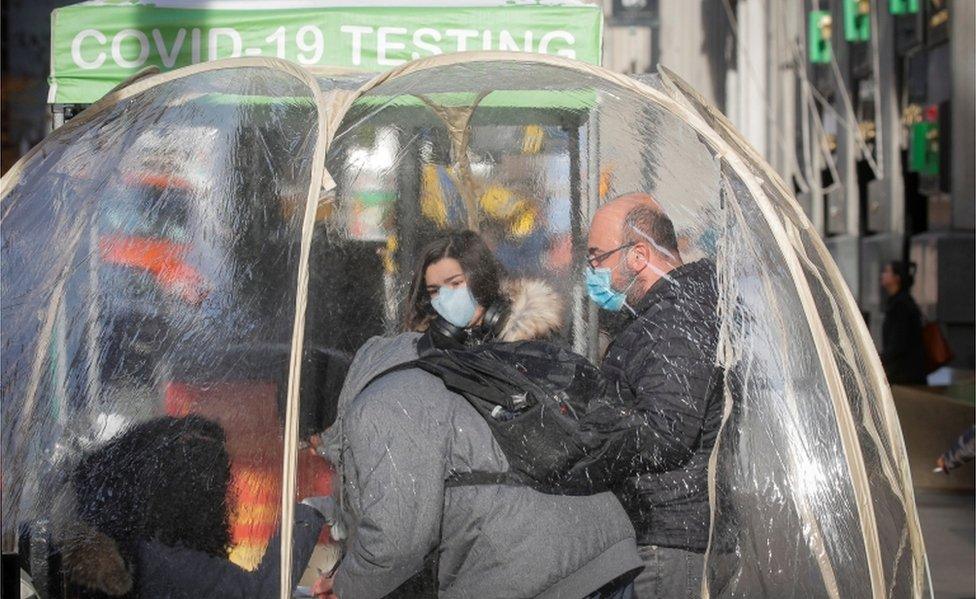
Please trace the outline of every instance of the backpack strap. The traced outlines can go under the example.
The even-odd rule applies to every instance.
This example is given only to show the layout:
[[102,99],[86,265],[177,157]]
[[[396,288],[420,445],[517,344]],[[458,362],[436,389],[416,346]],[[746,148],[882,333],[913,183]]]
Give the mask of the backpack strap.
[[364,386],[359,390],[361,392],[378,380],[389,374],[396,372],[420,367],[421,360],[412,360],[398,364],[384,370],[370,378]]
[[[510,486],[532,486],[525,478],[513,472],[499,472],[471,471],[469,472],[452,472],[445,482],[445,488],[468,486],[501,485]],[[425,361],[421,358],[402,363],[388,368],[373,376],[361,389],[364,390],[377,380],[382,378],[391,373],[417,368],[430,372],[429,367],[424,369]]]

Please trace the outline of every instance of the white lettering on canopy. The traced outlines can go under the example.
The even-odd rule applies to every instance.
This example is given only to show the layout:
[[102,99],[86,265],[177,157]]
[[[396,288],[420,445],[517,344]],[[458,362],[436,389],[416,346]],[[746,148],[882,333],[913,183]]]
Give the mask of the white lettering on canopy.
[[[184,62],[196,64],[202,61],[231,57],[263,55],[266,50],[262,45],[275,44],[270,53],[278,58],[296,60],[301,64],[319,64],[326,55],[326,36],[318,25],[302,25],[293,36],[284,26],[278,27],[272,35],[259,39],[259,45],[253,45],[255,32],[247,32],[247,41],[241,32],[231,27],[191,28],[176,28],[169,30],[161,27],[145,32],[130,28],[120,30],[111,37],[96,29],[84,29],[75,35],[70,46],[71,59],[78,68],[88,70],[102,68],[109,59],[120,68],[135,69],[144,66],[150,58],[169,70]],[[531,30],[453,29],[440,30],[430,27],[421,27],[415,30],[399,26],[340,25],[341,34],[350,36],[336,50],[345,50],[352,66],[367,66],[375,59],[375,65],[384,67],[397,66],[408,60],[451,52],[497,49],[507,51],[537,52],[576,58],[575,37],[569,31],[557,30],[544,33],[535,46],[536,34]]]
[[[552,31],[543,35],[539,42],[539,52],[545,54],[549,54],[549,43],[556,40],[561,40],[570,46],[575,45],[575,37],[567,31]],[[575,51],[571,48],[562,48],[555,53],[558,55],[563,56],[568,58],[575,59],[576,55]]]
[[180,51],[186,37],[186,30],[181,28],[177,31],[177,35],[169,52],[167,52],[164,39],[159,29],[153,29],[152,34],[156,47],[158,53],[161,59],[163,66],[167,68],[172,68],[175,64]]
[[194,64],[201,62],[201,31],[198,27],[191,30],[191,63]]
[[408,29],[400,27],[379,27],[377,33],[378,38],[377,43],[377,64],[385,66],[396,66],[407,61],[403,59],[389,59],[387,53],[391,51],[395,52],[405,50],[406,46],[405,43],[397,42],[393,42],[389,40],[389,35],[406,35]]
[[478,30],[462,29],[448,29],[445,33],[448,37],[452,37],[456,39],[456,52],[462,52],[467,50],[467,40],[477,38],[479,34]]
[[[150,50],[149,40],[144,32],[134,29],[123,29],[114,36],[112,41],[111,52],[112,57],[115,63],[120,66],[126,68],[139,68],[144,64],[148,58]],[[136,59],[132,60],[125,58],[122,54],[122,43],[127,38],[134,38],[139,44],[139,53]]]
[[352,65],[357,66],[362,65],[362,47],[363,35],[372,34],[374,28],[366,26],[359,26],[345,25],[340,27],[340,31],[344,33],[348,33],[352,35]]
[[[504,51],[517,51],[521,50],[513,35],[508,30],[503,30],[499,33],[498,40],[498,49]],[[528,52],[532,52],[532,42],[533,36],[531,31],[525,31],[525,46],[524,51]]]
[[[405,63],[408,49],[410,58],[417,59],[423,56],[442,54],[446,52],[461,52],[480,49],[485,50],[494,50],[496,38],[498,50],[532,52],[537,50],[534,45],[535,35],[530,29],[523,32],[521,46],[516,33],[508,30],[494,31],[490,29],[479,30],[471,29],[448,29],[442,32],[431,27],[421,27],[412,32],[404,27],[375,27],[356,25],[345,25],[340,27],[340,31],[351,36],[351,63],[355,66],[362,66],[364,62],[364,52],[369,50],[375,36],[374,55],[379,66],[394,66]],[[576,54],[572,47],[575,43],[575,38],[570,32],[558,30],[545,33],[540,40],[538,49],[539,53],[552,53],[574,58]],[[568,45],[554,52],[550,52],[550,47],[560,43]],[[407,48],[408,41],[412,43],[412,48]]]
[[[424,40],[425,36],[430,38],[437,43],[443,39],[440,32],[432,28],[420,28],[415,31],[413,35],[413,44],[419,49],[427,52],[431,55],[443,54],[443,50],[438,46]],[[411,55],[414,60],[420,58],[421,53],[414,51]]]
[[230,57],[237,57],[241,56],[243,43],[240,33],[232,28],[219,27],[210,29],[208,41],[208,58],[212,61],[218,59],[218,41],[221,36],[231,39],[232,44],[232,51]]
[[73,39],[71,45],[71,53],[72,61],[81,69],[88,70],[97,69],[103,65],[106,59],[106,55],[104,51],[100,51],[96,54],[95,59],[90,61],[83,58],[81,54],[81,46],[85,38],[92,37],[102,46],[107,43],[107,39],[105,35],[99,31],[94,29],[86,29],[79,32]]

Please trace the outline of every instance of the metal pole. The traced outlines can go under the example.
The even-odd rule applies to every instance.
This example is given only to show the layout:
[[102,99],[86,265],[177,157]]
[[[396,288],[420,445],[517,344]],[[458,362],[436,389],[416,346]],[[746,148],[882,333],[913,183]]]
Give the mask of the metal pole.
[[410,272],[413,260],[417,253],[417,233],[421,218],[419,202],[420,196],[421,160],[418,154],[419,147],[409,148],[412,141],[418,139],[419,128],[405,128],[399,130],[397,149],[398,163],[397,173],[396,216],[397,259],[393,263],[397,265],[399,273],[390,273],[383,269],[384,285],[384,327],[387,334],[396,333],[399,327],[397,317],[400,302],[396,294],[396,280],[398,276]]
[[581,151],[580,136],[583,129],[582,124],[577,124],[570,126],[563,125],[563,129],[567,132],[568,136],[570,203],[573,281],[571,298],[572,320],[572,341],[574,350],[585,355],[588,343],[586,334],[587,324],[585,312],[584,291],[580,282],[580,265],[586,253],[585,225],[582,221],[588,216],[584,212],[582,198],[581,163]]

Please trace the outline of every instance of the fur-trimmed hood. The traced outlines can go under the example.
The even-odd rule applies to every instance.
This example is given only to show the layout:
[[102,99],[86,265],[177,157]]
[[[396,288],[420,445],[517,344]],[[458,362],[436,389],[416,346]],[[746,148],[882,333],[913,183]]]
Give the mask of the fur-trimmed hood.
[[562,327],[563,300],[546,282],[537,279],[519,278],[502,281],[501,290],[502,294],[510,303],[510,312],[498,337],[503,341],[519,341],[545,338],[557,332]]
[[52,530],[55,534],[55,542],[61,549],[63,569],[69,580],[74,583],[109,596],[125,596],[133,590],[133,565],[126,562],[115,540],[84,522],[77,511],[74,491],[70,484],[65,484],[57,491],[51,513]]

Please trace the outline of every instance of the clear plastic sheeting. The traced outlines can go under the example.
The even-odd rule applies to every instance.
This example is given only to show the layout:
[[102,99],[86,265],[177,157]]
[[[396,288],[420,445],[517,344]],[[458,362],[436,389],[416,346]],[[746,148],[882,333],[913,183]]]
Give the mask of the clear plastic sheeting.
[[[612,487],[635,483],[640,497],[675,498],[702,506],[703,597],[921,597],[927,588],[925,557],[899,424],[872,344],[834,263],[777,177],[711,106],[667,72],[650,87],[619,75],[558,58],[497,53],[434,57],[376,76],[304,73],[283,63],[223,62],[142,80],[68,123],[4,179],[2,276],[3,504],[4,549],[15,539],[31,547],[30,565],[53,573],[61,546],[74,540],[73,515],[111,537],[129,558],[146,539],[193,548],[195,540],[168,537],[140,523],[108,525],[109,509],[132,510],[142,484],[170,497],[169,515],[197,510],[225,484],[227,501],[208,525],[216,531],[199,548],[260,574],[276,529],[293,530],[296,550],[303,522],[281,521],[282,477],[298,486],[294,500],[330,492],[329,463],[298,445],[333,423],[349,362],[369,338],[403,331],[419,250],[450,230],[471,229],[484,239],[509,281],[539,280],[551,291],[558,325],[547,339],[587,357],[612,383],[663,329],[672,347],[709,346],[696,364],[686,355],[658,355],[655,384],[690,390],[701,372],[719,374],[712,399],[686,392],[665,423],[709,403],[708,434],[679,452],[672,447],[684,424],[621,440]],[[586,297],[585,279],[593,216],[615,198],[643,193],[674,226],[675,254],[709,279],[688,284],[674,271],[657,273],[682,301],[664,317],[687,325],[649,320],[637,335],[627,335],[644,298],[631,296],[620,314],[601,310]],[[622,500],[636,527],[696,543],[685,520],[666,520]],[[649,385],[617,384],[623,423]],[[177,463],[201,476],[200,494],[168,483]],[[640,220],[621,220],[622,240],[650,238]],[[112,503],[84,484],[84,475],[133,501]],[[71,586],[91,582],[82,567],[59,566]],[[162,441],[141,445],[125,436],[155,427]],[[667,461],[649,447],[666,447],[680,457]],[[158,417],[203,416],[160,426]],[[410,456],[380,456],[406,468]],[[715,340],[703,338],[703,322],[715,328]]]
[[880,557],[884,570],[887,597],[919,593],[927,584],[923,554],[905,549],[921,542],[904,445],[886,382],[869,338],[860,333],[860,315],[837,269],[833,268],[826,248],[797,206],[787,194],[778,176],[743,143],[727,120],[671,72],[664,75],[668,85],[706,119],[727,142],[743,150],[745,161],[759,178],[764,192],[775,208],[775,219],[782,224],[810,289],[833,355],[851,412],[851,424],[855,427],[862,452],[878,528]]
[[[257,566],[278,523],[283,449],[283,425],[303,217],[310,188],[317,135],[317,109],[307,83],[289,74],[262,67],[209,71],[173,80],[126,98],[56,132],[28,162],[3,199],[3,527],[5,539],[17,534],[31,546],[38,567],[45,563],[44,547],[64,554],[65,569],[71,568],[64,527],[85,516],[94,530],[108,526],[130,569],[138,536],[155,530],[169,544],[223,555],[244,568]],[[190,425],[147,429],[120,445],[130,450],[98,455],[102,463],[78,463],[104,444],[154,418],[190,415],[209,419],[223,436]],[[328,491],[327,467],[323,463],[306,485]],[[112,525],[113,519],[131,523],[127,529]]]
[[[724,240],[726,304],[733,312],[725,330],[734,366],[728,370],[726,396],[729,412],[718,446],[715,471],[716,493],[708,577],[716,595],[749,596],[740,589],[765,589],[772,597],[790,593],[837,597],[872,597],[868,558],[858,516],[858,501],[837,417],[831,407],[831,395],[796,286],[788,270],[774,265],[784,258],[773,245],[756,242],[773,236],[754,203],[732,207]],[[739,178],[730,173],[727,182],[729,193],[739,198],[750,194]],[[770,578],[768,572],[790,571],[789,578]]]

